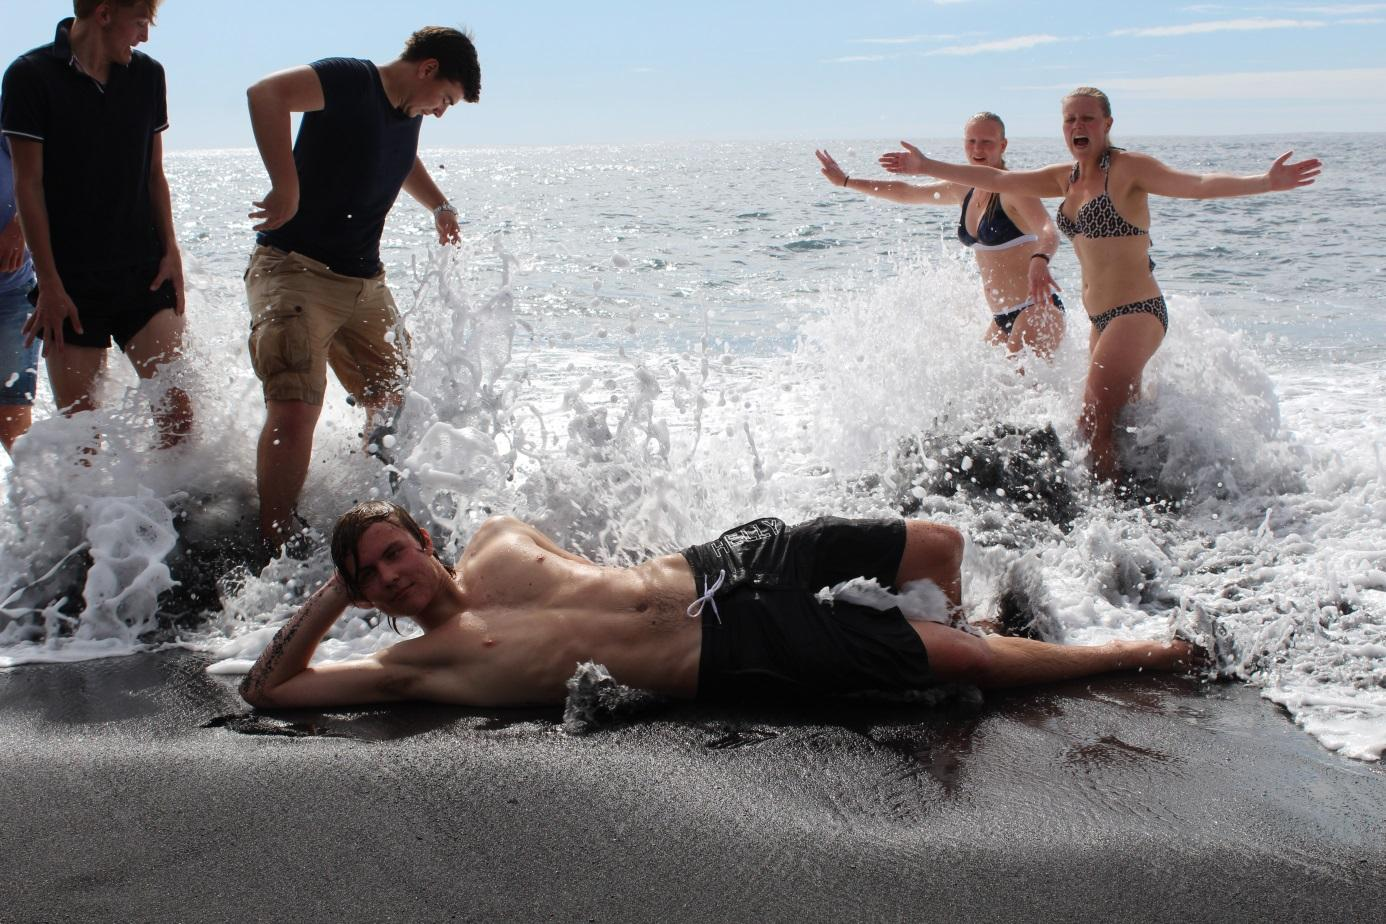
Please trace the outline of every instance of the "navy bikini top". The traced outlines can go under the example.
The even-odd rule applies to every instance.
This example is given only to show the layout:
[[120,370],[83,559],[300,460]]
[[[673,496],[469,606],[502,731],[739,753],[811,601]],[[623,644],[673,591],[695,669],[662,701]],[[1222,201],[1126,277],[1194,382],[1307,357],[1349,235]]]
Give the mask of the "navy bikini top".
[[[1098,163],[1104,177],[1104,189],[1102,193],[1079,208],[1075,218],[1070,220],[1065,214],[1061,203],[1056,212],[1056,226],[1067,237],[1071,239],[1078,235],[1093,238],[1122,237],[1148,235],[1148,230],[1137,227],[1122,217],[1116,210],[1108,194],[1107,188],[1111,151],[1106,151]],[[1079,165],[1075,163],[1070,179],[1070,185],[1077,182],[1079,177]]]
[[957,233],[958,238],[962,244],[976,251],[999,251],[1037,241],[1036,235],[1023,233],[1013,222],[1001,206],[1000,195],[993,193],[978,222],[978,229],[975,237],[967,230],[966,223],[968,208],[975,189],[970,189],[964,197]]

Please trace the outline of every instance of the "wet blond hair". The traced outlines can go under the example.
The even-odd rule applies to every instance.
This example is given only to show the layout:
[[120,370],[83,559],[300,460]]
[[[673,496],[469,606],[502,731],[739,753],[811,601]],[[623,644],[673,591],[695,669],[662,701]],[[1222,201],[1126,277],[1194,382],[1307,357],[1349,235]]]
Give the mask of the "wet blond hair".
[[1075,89],[1064,97],[1064,101],[1078,97],[1086,97],[1098,100],[1101,106],[1105,117],[1112,118],[1112,110],[1109,96],[1099,89],[1087,86],[1083,86]]

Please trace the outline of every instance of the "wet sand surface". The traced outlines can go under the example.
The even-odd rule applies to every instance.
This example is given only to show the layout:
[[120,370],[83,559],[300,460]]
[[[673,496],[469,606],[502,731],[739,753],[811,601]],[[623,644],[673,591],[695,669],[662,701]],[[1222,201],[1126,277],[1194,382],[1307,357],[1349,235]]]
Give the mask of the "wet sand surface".
[[560,710],[484,711],[422,705],[325,713],[253,713],[236,696],[232,679],[209,676],[199,655],[164,653],[77,664],[0,671],[0,783],[5,797],[3,921],[458,920],[1375,921],[1386,901],[1386,766],[1345,760],[1326,752],[1251,688],[1172,678],[1107,678],[989,697],[984,704],[733,709],[673,705],[576,737],[562,732]]

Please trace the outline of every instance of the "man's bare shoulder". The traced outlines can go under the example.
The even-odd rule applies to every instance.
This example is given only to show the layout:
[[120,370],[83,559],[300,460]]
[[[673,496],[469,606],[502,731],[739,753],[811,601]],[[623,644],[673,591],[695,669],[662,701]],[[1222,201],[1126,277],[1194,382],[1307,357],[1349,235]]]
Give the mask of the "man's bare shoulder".
[[459,560],[459,564],[468,557],[473,557],[486,548],[519,537],[533,539],[534,529],[515,517],[507,515],[497,515],[489,518],[479,527],[467,544]]

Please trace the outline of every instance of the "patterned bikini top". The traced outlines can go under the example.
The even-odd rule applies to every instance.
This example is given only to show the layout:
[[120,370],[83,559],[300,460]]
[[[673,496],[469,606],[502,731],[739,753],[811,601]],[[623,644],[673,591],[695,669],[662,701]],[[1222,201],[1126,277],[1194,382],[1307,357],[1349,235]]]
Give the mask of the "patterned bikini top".
[[[1078,235],[1093,238],[1122,237],[1148,235],[1148,230],[1137,227],[1122,217],[1116,210],[1108,194],[1107,185],[1109,177],[1110,155],[1110,151],[1103,153],[1099,165],[1104,177],[1104,189],[1102,193],[1081,207],[1074,219],[1070,219],[1064,214],[1062,202],[1056,212],[1056,227],[1067,237],[1071,239]],[[1079,165],[1075,163],[1070,179],[1070,186],[1079,180]]]

